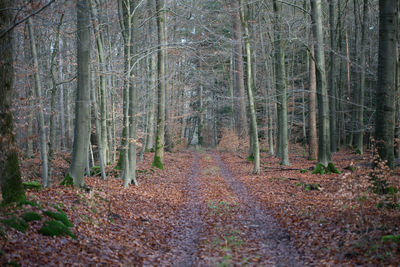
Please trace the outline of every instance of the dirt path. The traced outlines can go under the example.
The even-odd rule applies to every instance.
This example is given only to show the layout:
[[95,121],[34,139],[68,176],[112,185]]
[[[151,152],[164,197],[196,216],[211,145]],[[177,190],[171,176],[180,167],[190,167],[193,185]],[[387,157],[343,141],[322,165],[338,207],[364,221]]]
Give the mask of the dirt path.
[[233,175],[217,153],[212,153],[212,157],[218,165],[227,184],[240,200],[241,204],[241,210],[245,212],[244,221],[241,222],[248,231],[246,231],[250,239],[260,243],[258,248],[262,250],[256,253],[263,255],[264,259],[263,264],[266,264],[270,266],[303,266],[301,257],[289,240],[289,235],[281,229],[272,216],[253,197],[249,195],[245,186],[239,181]]
[[181,209],[179,216],[180,220],[177,230],[174,234],[173,239],[174,239],[173,244],[174,249],[173,250],[175,256],[173,260],[173,266],[192,266],[196,264],[197,252],[198,245],[200,234],[203,224],[200,214],[201,204],[198,179],[199,175],[199,157],[197,153],[193,153],[193,162],[184,187],[184,191],[186,192],[188,200],[187,206]]

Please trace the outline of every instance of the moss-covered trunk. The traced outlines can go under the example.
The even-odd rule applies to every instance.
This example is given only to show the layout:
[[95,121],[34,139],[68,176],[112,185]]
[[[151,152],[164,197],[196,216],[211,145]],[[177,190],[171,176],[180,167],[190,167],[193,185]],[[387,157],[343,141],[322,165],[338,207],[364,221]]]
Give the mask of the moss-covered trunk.
[[[3,200],[4,203],[17,202],[25,199],[25,195],[21,179],[17,149],[14,142],[13,123],[13,118],[11,108],[12,103],[13,87],[14,74],[13,63],[13,50],[14,44],[13,35],[13,31],[11,30],[0,39],[0,126],[0,182]],[[13,23],[14,17],[12,6],[13,6],[13,1],[9,0],[10,1],[0,1],[0,25],[0,32],[8,28],[11,23]]]

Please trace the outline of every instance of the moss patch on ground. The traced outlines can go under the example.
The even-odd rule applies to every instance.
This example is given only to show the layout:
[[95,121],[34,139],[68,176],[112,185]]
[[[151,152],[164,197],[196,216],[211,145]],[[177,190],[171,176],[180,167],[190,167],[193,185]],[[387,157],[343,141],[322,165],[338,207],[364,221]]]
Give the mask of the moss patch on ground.
[[45,221],[44,225],[42,227],[39,231],[42,235],[49,236],[55,236],[68,235],[72,237],[74,239],[76,238],[74,234],[72,234],[72,233],[66,225],[56,220],[51,220],[49,221]]
[[49,217],[54,219],[64,224],[64,225],[68,227],[72,227],[74,226],[72,222],[70,221],[69,220],[67,216],[64,212],[60,211],[58,212],[54,212],[47,210],[42,212]]
[[41,216],[41,215],[37,213],[32,211],[30,211],[23,213],[21,216],[21,218],[25,220],[27,222],[36,221],[40,221],[42,217]]
[[10,217],[6,219],[0,220],[0,222],[4,223],[4,224],[21,232],[25,233],[28,227],[28,225],[25,220],[20,218],[13,215],[13,216]]

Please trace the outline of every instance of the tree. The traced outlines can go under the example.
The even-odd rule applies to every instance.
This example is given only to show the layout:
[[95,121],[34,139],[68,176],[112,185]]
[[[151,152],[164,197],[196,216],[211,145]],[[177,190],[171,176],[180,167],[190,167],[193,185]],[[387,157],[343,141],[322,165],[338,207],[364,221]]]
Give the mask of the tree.
[[236,104],[237,113],[236,126],[239,136],[242,137],[246,136],[248,132],[247,129],[247,121],[245,99],[244,73],[243,64],[243,55],[242,34],[242,30],[240,17],[239,10],[239,0],[231,0],[232,13],[233,33],[233,61],[234,65],[233,69],[234,73],[234,90],[236,94],[237,99]]
[[329,122],[330,122],[330,152],[336,152],[337,148],[337,144],[336,113],[336,86],[335,81],[336,77],[335,50],[335,18],[334,13],[335,7],[334,0],[329,0],[329,13],[330,35],[330,61],[329,84],[329,100],[330,118]]
[[251,59],[252,57],[251,52],[250,39],[250,35],[246,16],[245,16],[243,0],[239,0],[242,7],[240,11],[241,19],[244,30],[245,36],[245,46],[247,65],[247,89],[249,105],[250,113],[250,137],[251,141],[250,144],[252,144],[250,148],[250,157],[254,159],[254,165],[253,172],[258,174],[260,171],[260,151],[259,146],[258,133],[256,113],[254,97],[253,81],[252,70],[253,67]]
[[72,181],[75,186],[84,187],[84,173],[86,164],[86,160],[88,152],[90,123],[90,73],[89,69],[90,55],[90,48],[91,44],[90,39],[90,16],[87,15],[90,11],[88,0],[77,0],[76,6],[77,10],[77,90],[75,108],[75,120],[74,137],[71,164],[65,181],[70,184]]
[[397,0],[379,0],[379,37],[378,60],[378,78],[376,92],[376,113],[375,136],[376,144],[380,158],[387,161],[387,165],[392,169],[394,166],[394,138],[395,104],[395,85],[396,63],[396,59],[394,56],[396,53],[398,23]]
[[28,18],[28,28],[31,47],[31,52],[33,59],[34,76],[35,86],[34,84],[35,91],[35,95],[37,99],[38,103],[37,113],[38,123],[40,135],[40,153],[42,161],[42,181],[44,186],[47,187],[50,183],[48,173],[49,175],[48,156],[48,150],[46,133],[45,129],[44,114],[43,109],[42,90],[40,78],[39,73],[39,66],[37,52],[35,37],[33,27],[32,18]]
[[22,183],[17,150],[13,129],[12,100],[13,93],[14,73],[13,59],[14,55],[14,44],[13,31],[11,30],[4,34],[5,29],[11,25],[14,19],[13,5],[13,1],[9,0],[0,1],[0,61],[0,182],[3,200],[4,203],[16,202],[25,200],[25,194]]
[[322,19],[321,0],[311,0],[312,22],[314,40],[315,40],[314,48],[315,52],[316,73],[318,100],[318,107],[319,111],[318,115],[319,127],[319,137],[318,162],[327,168],[331,160],[330,136],[329,123],[329,101],[327,89],[327,82],[325,68],[324,46],[323,39]]
[[277,153],[281,160],[281,165],[287,166],[290,165],[288,154],[288,133],[287,106],[286,83],[285,56],[283,48],[283,36],[282,29],[281,8],[280,3],[276,0],[273,1],[274,17],[274,33],[275,67],[275,78],[277,99],[278,113],[278,134]]
[[158,53],[158,89],[157,93],[158,97],[157,110],[158,110],[157,117],[157,123],[156,138],[155,151],[153,163],[153,166],[162,169],[164,168],[164,151],[165,111],[165,91],[166,87],[165,66],[165,62],[166,44],[165,25],[166,14],[164,0],[156,0],[157,19],[158,37],[158,42],[160,46]]

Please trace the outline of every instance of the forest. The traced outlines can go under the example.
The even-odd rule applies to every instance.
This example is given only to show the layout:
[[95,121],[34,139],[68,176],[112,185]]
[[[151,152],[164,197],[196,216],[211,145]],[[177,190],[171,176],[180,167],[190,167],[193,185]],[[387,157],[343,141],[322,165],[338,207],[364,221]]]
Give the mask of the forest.
[[4,266],[400,266],[400,35],[399,31],[400,1],[393,0],[0,0],[0,263]]

